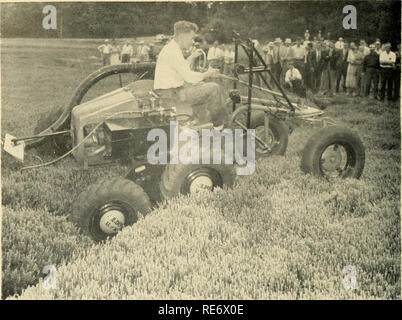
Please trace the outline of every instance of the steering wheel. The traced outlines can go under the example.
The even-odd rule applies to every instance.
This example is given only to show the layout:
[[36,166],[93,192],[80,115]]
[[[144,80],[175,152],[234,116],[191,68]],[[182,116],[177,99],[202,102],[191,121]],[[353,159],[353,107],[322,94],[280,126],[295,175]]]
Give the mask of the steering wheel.
[[201,56],[198,59],[198,70],[204,70],[206,69],[207,61],[207,57],[205,51],[202,49],[200,49],[202,52]]
[[195,62],[191,67],[192,70],[201,72],[205,72],[207,68],[207,56],[204,50],[200,48],[196,49],[201,51],[201,55],[198,57],[197,57]]

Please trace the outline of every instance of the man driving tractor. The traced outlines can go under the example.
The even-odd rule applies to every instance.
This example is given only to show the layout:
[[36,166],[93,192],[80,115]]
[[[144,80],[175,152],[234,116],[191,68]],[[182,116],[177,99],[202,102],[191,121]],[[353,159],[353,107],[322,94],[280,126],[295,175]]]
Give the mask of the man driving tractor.
[[211,78],[219,74],[219,70],[210,68],[204,73],[192,71],[189,66],[202,54],[201,49],[193,51],[186,60],[183,55],[184,51],[189,50],[198,31],[198,26],[194,23],[186,21],[179,21],[174,24],[174,35],[172,40],[164,46],[159,55],[156,64],[154,84],[154,90],[163,100],[176,103],[178,101],[192,108],[192,112],[195,120],[194,125],[201,125],[210,122],[215,126],[221,126],[225,124],[228,118],[228,112],[225,108],[220,86],[214,82],[204,82],[205,79]]

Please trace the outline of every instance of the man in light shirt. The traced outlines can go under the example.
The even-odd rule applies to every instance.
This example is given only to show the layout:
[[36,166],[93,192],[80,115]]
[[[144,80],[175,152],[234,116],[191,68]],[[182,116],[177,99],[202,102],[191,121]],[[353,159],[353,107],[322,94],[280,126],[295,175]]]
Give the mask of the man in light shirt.
[[392,73],[395,66],[396,56],[394,52],[390,51],[391,47],[391,43],[386,43],[384,46],[385,50],[381,52],[379,57],[380,65],[381,83],[380,100],[384,102],[385,96],[385,89],[387,86],[387,97],[388,101],[392,101]]
[[222,68],[224,56],[224,52],[219,48],[219,43],[218,41],[214,41],[213,46],[210,48],[209,48],[207,56],[208,63],[210,67],[220,69]]
[[296,69],[301,70],[299,71],[303,72],[305,60],[306,52],[305,48],[301,45],[301,39],[299,36],[296,40],[296,45],[292,46],[290,52],[290,56]]
[[126,41],[122,48],[121,53],[121,62],[124,63],[129,63],[130,61],[130,59],[133,54],[133,47],[127,39]]
[[219,70],[210,68],[204,73],[192,71],[190,65],[202,52],[194,50],[186,60],[182,53],[191,47],[198,28],[196,24],[186,21],[179,21],[174,24],[174,36],[172,40],[163,47],[158,57],[155,70],[154,88],[156,93],[164,100],[172,104],[172,105],[181,103],[192,107],[193,115],[198,124],[202,124],[208,122],[212,122],[215,126],[219,126],[225,123],[228,118],[228,112],[224,106],[223,98],[219,84],[212,82],[204,82],[204,80],[215,76],[219,74]]
[[139,44],[139,46],[137,48],[137,56],[139,61],[141,62],[145,62],[151,60],[149,59],[150,47],[146,45],[144,41],[140,41]]
[[99,52],[101,52],[103,63],[104,67],[105,66],[110,64],[110,57],[112,49],[112,47],[108,39],[106,39],[104,44],[101,45],[97,48]]
[[367,45],[366,41],[362,39],[361,41],[360,39],[360,46],[364,47],[363,48],[363,52],[364,56],[368,56],[366,55],[370,54],[370,50]]
[[344,48],[345,42],[344,44],[344,39],[341,37],[339,37],[337,42],[335,44],[335,49],[339,50],[343,50]]
[[285,78],[285,84],[289,87],[290,87],[292,91],[296,94],[301,97],[306,97],[305,91],[302,85],[302,76],[300,72],[297,68],[296,69],[291,61],[289,64],[289,68],[286,73]]

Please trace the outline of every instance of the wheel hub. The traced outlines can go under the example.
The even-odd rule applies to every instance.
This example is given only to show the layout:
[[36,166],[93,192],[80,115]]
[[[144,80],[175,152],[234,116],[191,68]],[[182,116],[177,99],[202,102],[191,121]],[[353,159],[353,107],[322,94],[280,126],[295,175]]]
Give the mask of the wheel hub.
[[100,220],[100,229],[104,232],[108,234],[112,234],[116,233],[122,229],[125,223],[125,218],[124,214],[120,211],[115,209],[112,209],[103,214]]
[[202,190],[212,190],[213,188],[213,182],[210,177],[206,176],[199,176],[192,181],[190,185],[190,193],[196,192]]
[[322,156],[322,160],[321,164],[323,169],[326,171],[335,171],[341,167],[342,157],[340,150],[333,148],[335,149],[329,150],[329,149],[324,152]]
[[[259,126],[255,128],[255,135],[259,138],[264,141],[266,145],[271,149],[274,143],[274,138],[273,134],[271,130],[269,130],[268,135],[268,140],[266,139],[266,135],[264,126]],[[261,144],[261,143],[256,140],[256,151],[260,153],[265,153],[269,150]]]

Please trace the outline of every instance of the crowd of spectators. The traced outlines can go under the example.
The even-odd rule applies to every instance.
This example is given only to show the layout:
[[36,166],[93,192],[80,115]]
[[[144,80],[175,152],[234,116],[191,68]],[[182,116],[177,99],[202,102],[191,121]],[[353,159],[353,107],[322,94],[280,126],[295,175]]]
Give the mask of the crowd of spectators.
[[[400,63],[401,55],[400,44],[397,44],[395,52],[391,51],[391,43],[382,43],[379,38],[369,45],[363,38],[359,42],[347,41],[340,36],[335,42],[329,33],[325,37],[320,30],[317,35],[311,38],[307,29],[303,37],[297,37],[294,42],[289,38],[284,39],[278,38],[261,46],[257,40],[253,40],[254,45],[261,54],[276,80],[283,86],[300,96],[305,97],[307,91],[331,97],[342,92],[351,96],[370,97],[384,102],[386,96],[388,101],[398,101],[400,96]],[[144,41],[137,41],[135,50],[131,41],[126,41],[121,48],[115,40],[105,40],[104,44],[98,47],[102,55],[104,65],[118,63],[150,61],[157,57],[152,57],[153,47],[144,43]],[[196,38],[192,49],[196,50],[202,47],[207,54],[202,59],[207,60],[203,67],[211,67],[219,69],[224,74],[232,74],[234,59],[234,46],[215,41],[209,48],[202,45],[202,39]],[[201,72],[201,63],[191,67]],[[274,79],[267,79],[272,87],[276,85]],[[163,46],[168,39],[164,38],[161,42]],[[256,78],[257,86],[260,79]]]
[[274,75],[282,85],[289,87],[299,95],[303,95],[303,90],[310,90],[316,94],[332,96],[343,91],[347,95],[373,98],[381,101],[385,101],[385,92],[388,101],[399,100],[400,94],[400,62],[401,52],[399,43],[395,52],[391,51],[391,43],[381,43],[381,39],[377,39],[370,45],[362,38],[359,43],[345,41],[341,36],[337,41],[333,41],[329,33],[325,38],[320,31],[312,40],[307,29],[303,38],[298,37],[294,43],[289,37],[282,42],[279,37],[263,46],[264,59]]

